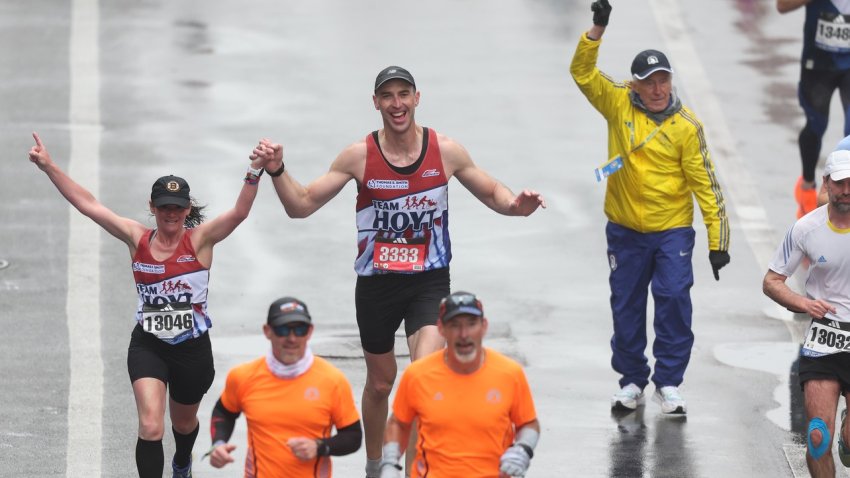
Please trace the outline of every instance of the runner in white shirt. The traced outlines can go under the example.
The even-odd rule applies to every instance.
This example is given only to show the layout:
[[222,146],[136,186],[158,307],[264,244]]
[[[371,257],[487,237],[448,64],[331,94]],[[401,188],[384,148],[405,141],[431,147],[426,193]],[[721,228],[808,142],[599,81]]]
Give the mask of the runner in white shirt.
[[[835,466],[831,451],[839,394],[845,396],[845,403],[850,403],[850,354],[844,352],[850,351],[850,151],[841,149],[832,152],[827,159],[823,179],[830,201],[799,219],[788,232],[770,264],[763,283],[764,293],[779,304],[789,309],[806,313],[813,318],[802,344],[799,363],[799,378],[803,390],[806,414],[809,421],[807,437],[807,465],[812,476],[835,476]],[[795,292],[785,283],[805,258],[810,264],[804,295]],[[839,457],[845,467],[850,466],[850,452],[845,445],[850,434],[844,424],[844,410],[839,438]]]

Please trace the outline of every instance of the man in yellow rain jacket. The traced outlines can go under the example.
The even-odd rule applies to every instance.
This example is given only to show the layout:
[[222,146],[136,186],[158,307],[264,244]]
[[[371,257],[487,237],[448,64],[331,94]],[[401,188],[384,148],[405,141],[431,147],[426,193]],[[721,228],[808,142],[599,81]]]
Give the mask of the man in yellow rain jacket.
[[646,313],[648,289],[651,285],[655,308],[653,353],[656,360],[652,381],[655,386],[654,399],[660,404],[663,413],[686,414],[687,407],[678,389],[689,361],[693,341],[690,289],[693,284],[692,252],[694,247],[693,197],[699,206],[708,232],[709,258],[715,277],[719,281],[719,269],[729,263],[729,225],[722,194],[710,157],[702,125],[692,112],[682,104],[672,87],[672,67],[664,54],[656,50],[644,50],[636,56],[631,67],[632,81],[616,82],[596,67],[598,52],[611,10],[608,0],[596,0],[592,5],[594,26],[581,36],[571,66],[571,73],[581,91],[608,123],[608,161],[597,170],[597,178],[608,180],[604,211],[609,221],[606,227],[614,333],[611,340],[613,369],[621,375],[620,389],[611,399],[612,409],[632,410],[644,403],[643,390],[649,382],[651,372],[646,355]]

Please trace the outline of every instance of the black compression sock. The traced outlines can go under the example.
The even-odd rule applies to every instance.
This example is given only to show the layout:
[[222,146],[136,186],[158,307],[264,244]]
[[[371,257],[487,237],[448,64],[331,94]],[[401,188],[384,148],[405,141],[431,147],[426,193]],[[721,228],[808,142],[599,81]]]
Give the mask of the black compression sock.
[[150,441],[138,438],[136,448],[136,462],[139,475],[140,478],[161,478],[164,466],[164,458],[162,440]]
[[175,445],[174,464],[180,468],[184,468],[190,464],[191,458],[191,453],[199,431],[199,423],[194,430],[188,434],[181,434],[172,427],[172,431],[175,439]]

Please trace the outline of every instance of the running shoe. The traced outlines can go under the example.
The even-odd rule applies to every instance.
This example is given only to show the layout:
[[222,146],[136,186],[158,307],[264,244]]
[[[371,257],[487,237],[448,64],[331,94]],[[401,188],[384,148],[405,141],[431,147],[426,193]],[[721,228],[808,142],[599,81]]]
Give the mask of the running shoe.
[[611,397],[611,406],[612,410],[635,410],[639,405],[643,405],[645,402],[645,398],[642,390],[632,382],[622,388]]
[[794,192],[795,198],[798,204],[797,218],[800,218],[818,207],[817,200],[818,192],[816,185],[809,189],[803,188],[803,178],[801,175],[797,181]]
[[850,467],[850,451],[843,441],[842,437],[842,433],[844,429],[845,420],[847,412],[846,407],[841,414],[841,427],[836,433],[838,436],[838,453],[841,463],[846,467]]
[[686,403],[679,393],[678,387],[674,386],[664,386],[657,389],[653,395],[653,400],[661,405],[662,412],[665,414],[684,415],[687,410]]
[[173,473],[172,478],[192,478],[192,465],[191,461],[185,468],[179,468],[172,460],[172,467]]

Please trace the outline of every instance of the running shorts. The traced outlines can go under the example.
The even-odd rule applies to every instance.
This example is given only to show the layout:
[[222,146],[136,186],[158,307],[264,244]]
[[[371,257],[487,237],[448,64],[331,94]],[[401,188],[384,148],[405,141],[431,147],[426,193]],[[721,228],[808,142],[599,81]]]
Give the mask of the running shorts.
[[837,353],[816,358],[801,356],[799,358],[799,380],[802,389],[807,380],[821,379],[837,381],[840,385],[842,394],[850,393],[850,353]]
[[212,384],[215,373],[209,333],[205,333],[198,337],[173,345],[167,343],[146,332],[137,324],[132,333],[128,349],[127,364],[131,383],[141,378],[155,378],[167,384],[170,396],[175,402],[186,405],[199,403]]
[[358,276],[355,291],[356,314],[362,348],[369,353],[380,354],[389,352],[393,349],[395,332],[404,320],[406,336],[410,336],[424,326],[436,325],[440,300],[450,294],[450,277],[449,268],[445,267],[424,272],[411,274],[392,273],[369,276]]

